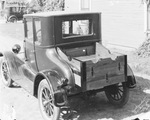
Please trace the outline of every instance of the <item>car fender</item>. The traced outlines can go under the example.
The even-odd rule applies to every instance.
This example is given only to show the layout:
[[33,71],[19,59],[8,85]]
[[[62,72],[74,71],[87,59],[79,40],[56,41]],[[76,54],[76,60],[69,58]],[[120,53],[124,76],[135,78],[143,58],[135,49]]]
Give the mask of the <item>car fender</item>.
[[46,79],[49,85],[50,84],[51,84],[53,88],[54,91],[57,91],[58,86],[60,86],[60,80],[62,80],[67,79],[65,77],[59,74],[60,73],[54,70],[44,70],[40,72],[36,75],[36,76],[34,80],[34,88],[33,88],[34,90],[33,94],[36,98],[38,94],[38,92],[37,94],[39,83],[42,81],[40,80]]
[[11,52],[6,51],[6,52],[1,53],[4,59],[6,59],[7,63],[9,67],[10,77],[14,80],[15,80],[19,73],[18,67],[17,67],[15,54]]
[[75,81],[74,74],[73,74],[71,66],[59,55],[58,56],[58,51],[57,53],[56,49],[48,49],[46,52],[46,54],[50,61],[54,63],[56,66],[57,67],[51,68],[54,70],[66,77],[68,80],[68,84],[72,86],[73,88],[75,85]]
[[128,64],[127,67],[127,86],[130,88],[134,88],[136,85],[136,80],[132,70],[130,66]]

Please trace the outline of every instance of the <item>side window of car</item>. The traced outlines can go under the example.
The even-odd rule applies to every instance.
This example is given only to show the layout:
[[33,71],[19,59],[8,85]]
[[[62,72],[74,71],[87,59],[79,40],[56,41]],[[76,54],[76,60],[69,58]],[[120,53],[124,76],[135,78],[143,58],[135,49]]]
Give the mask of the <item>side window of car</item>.
[[42,38],[41,33],[41,22],[39,18],[35,18],[37,19],[34,19],[35,27],[35,37],[36,35],[35,41],[37,44],[41,44],[42,40],[41,36]]
[[28,41],[29,39],[32,43],[33,39],[33,28],[32,19],[26,19],[27,31],[27,35]]
[[13,7],[11,8],[12,12],[16,12],[16,7]]

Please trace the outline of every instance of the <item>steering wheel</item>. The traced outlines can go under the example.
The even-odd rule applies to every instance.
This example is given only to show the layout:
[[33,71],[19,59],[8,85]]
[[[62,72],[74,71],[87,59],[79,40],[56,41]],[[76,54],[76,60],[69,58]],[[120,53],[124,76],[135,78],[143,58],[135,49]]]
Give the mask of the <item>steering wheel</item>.
[[38,36],[38,35],[41,31],[41,29],[40,29],[36,32],[37,36]]
[[36,41],[41,42],[41,29],[39,29],[36,33]]

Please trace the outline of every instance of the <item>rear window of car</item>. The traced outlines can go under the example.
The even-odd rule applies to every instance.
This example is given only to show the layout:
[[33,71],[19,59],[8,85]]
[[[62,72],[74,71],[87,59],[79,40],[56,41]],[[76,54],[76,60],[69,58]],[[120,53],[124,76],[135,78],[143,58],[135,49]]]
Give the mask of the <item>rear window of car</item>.
[[83,20],[75,20],[63,21],[62,24],[62,37],[63,39],[68,38],[76,37],[89,36],[93,35],[93,31],[92,22],[90,21],[93,21],[89,19],[85,19]]

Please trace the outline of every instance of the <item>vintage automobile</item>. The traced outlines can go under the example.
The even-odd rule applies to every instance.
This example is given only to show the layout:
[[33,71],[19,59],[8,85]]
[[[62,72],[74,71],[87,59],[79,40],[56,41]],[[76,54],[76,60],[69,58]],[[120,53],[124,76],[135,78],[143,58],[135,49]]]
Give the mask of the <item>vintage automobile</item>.
[[22,20],[23,19],[23,15],[26,13],[25,10],[26,9],[25,6],[6,6],[5,8],[4,15],[6,23],[9,22],[17,22],[18,20]]
[[95,12],[81,12],[75,13],[67,12],[61,11],[63,12],[50,12],[44,13],[28,14],[24,15],[24,32],[25,36],[24,43],[24,47],[22,50],[20,45],[17,44],[13,46],[12,51],[6,51],[0,54],[3,58],[1,66],[2,82],[7,86],[11,88],[13,81],[18,84],[29,92],[34,96],[38,98],[40,110],[42,115],[45,120],[55,120],[59,119],[60,115],[61,108],[65,106],[69,106],[69,102],[68,98],[70,99],[77,95],[86,96],[94,95],[99,92],[104,91],[109,101],[116,106],[121,107],[126,104],[129,98],[129,88],[135,87],[136,83],[135,78],[131,69],[127,63],[127,55],[116,53],[112,53],[106,48],[102,45],[101,26],[101,13]]

